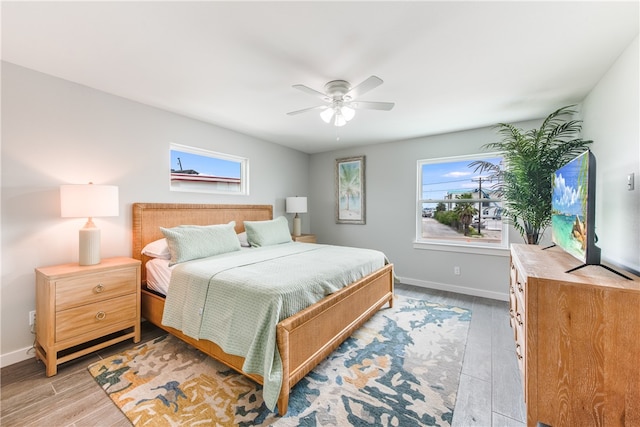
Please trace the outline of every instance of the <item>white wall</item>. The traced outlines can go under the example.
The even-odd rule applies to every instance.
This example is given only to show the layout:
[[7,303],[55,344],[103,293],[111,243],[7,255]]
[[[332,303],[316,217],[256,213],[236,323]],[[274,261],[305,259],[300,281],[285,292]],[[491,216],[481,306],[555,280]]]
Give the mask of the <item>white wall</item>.
[[[640,271],[640,124],[639,45],[637,37],[586,98],[583,105],[584,124],[583,129],[584,138],[593,140],[592,150],[596,158],[596,232],[598,236],[603,258],[614,263]],[[635,175],[635,190],[631,191],[627,190],[627,176],[632,173]]]
[[[309,155],[288,148],[153,108],[27,69],[2,62],[2,185],[1,206],[2,220],[1,344],[2,366],[27,358],[26,350],[34,342],[28,324],[28,312],[35,308],[34,267],[78,261],[78,230],[87,220],[60,218],[59,203],[59,185],[70,183],[112,184],[119,186],[120,216],[93,220],[102,231],[102,256],[131,256],[131,203],[136,202],[241,203],[274,205],[274,216],[284,215],[284,197],[292,195],[305,195],[308,189]],[[250,196],[233,196],[169,191],[169,146],[170,142],[246,157],[250,160]],[[308,233],[309,223],[303,215],[303,231]]]

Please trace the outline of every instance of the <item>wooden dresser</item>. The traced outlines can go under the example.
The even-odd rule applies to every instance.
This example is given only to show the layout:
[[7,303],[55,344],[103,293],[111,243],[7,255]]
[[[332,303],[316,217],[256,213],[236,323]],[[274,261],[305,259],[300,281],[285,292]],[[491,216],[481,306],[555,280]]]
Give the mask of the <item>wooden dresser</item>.
[[80,266],[76,263],[36,268],[36,356],[46,364],[46,375],[51,376],[57,374],[57,365],[121,341],[132,338],[135,343],[140,341],[140,261],[130,258],[119,257],[105,259],[99,264],[88,266]]
[[599,266],[587,266],[570,273],[565,272],[581,264],[578,260],[556,247],[547,249],[534,245],[513,245],[511,249],[510,320],[516,343],[516,351],[522,375],[527,412],[527,426],[536,426],[538,422],[553,426],[640,426],[640,278],[625,272],[632,280],[625,279]]

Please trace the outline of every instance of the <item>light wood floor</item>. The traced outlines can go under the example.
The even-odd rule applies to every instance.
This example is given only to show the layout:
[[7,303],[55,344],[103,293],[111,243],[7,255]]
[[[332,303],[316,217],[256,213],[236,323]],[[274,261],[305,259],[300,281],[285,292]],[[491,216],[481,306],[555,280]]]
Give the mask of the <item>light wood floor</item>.
[[[453,421],[453,425],[458,427],[475,426],[489,427],[524,426],[525,410],[522,395],[522,388],[508,318],[508,304],[504,302],[399,284],[395,289],[398,294],[471,309],[472,316]],[[130,426],[129,422],[92,378],[86,368],[90,363],[132,346],[131,340],[59,366],[58,375],[48,378],[44,375],[44,365],[31,359],[1,369],[1,426]],[[161,330],[143,322],[142,339],[146,340],[162,334]]]

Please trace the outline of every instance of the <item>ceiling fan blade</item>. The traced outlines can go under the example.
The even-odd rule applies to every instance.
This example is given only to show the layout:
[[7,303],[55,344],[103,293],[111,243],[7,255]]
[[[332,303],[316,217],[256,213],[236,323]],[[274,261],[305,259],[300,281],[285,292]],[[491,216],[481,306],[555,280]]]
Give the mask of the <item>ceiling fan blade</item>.
[[292,87],[302,91],[313,96],[315,96],[326,101],[330,101],[331,99],[325,94],[309,87],[301,84],[297,84],[292,86]]
[[382,110],[389,111],[394,107],[395,103],[389,102],[382,102],[360,101],[354,101],[350,103],[349,102],[349,106],[355,109],[365,109]]
[[290,112],[287,113],[287,115],[295,115],[311,111],[318,110],[323,110],[329,107],[326,105],[321,105],[319,106],[311,107],[303,109]]
[[352,100],[361,96],[380,85],[383,83],[383,80],[376,76],[372,75],[361,83],[353,88],[345,94],[345,96],[350,96]]

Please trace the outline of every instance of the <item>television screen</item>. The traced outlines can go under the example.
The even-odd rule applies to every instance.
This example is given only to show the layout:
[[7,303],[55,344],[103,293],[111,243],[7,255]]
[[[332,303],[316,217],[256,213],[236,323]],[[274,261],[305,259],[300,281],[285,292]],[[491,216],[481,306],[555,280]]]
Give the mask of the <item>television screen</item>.
[[594,219],[595,211],[595,158],[590,151],[586,151],[566,164],[555,172],[553,179],[552,210],[552,237],[553,243],[580,260],[585,264],[600,264],[600,250],[595,245],[596,240]]

